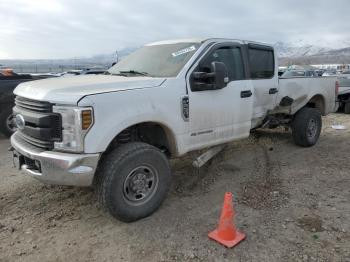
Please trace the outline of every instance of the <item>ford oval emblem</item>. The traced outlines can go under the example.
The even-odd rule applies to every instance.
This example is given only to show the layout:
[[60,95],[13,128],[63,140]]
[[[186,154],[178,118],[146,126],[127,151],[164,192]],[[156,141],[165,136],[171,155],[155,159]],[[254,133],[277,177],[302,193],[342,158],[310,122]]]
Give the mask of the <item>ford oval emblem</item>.
[[18,129],[23,130],[25,126],[25,122],[24,118],[21,114],[17,114],[15,117],[15,123]]

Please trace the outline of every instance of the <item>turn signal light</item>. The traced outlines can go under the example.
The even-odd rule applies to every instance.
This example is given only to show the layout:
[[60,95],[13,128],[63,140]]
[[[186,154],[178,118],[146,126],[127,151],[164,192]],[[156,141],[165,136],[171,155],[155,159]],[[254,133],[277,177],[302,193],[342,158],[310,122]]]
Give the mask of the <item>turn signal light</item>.
[[82,118],[81,116],[82,122],[82,130],[85,130],[89,129],[93,122],[93,121],[92,111],[90,110],[83,110],[82,113]]

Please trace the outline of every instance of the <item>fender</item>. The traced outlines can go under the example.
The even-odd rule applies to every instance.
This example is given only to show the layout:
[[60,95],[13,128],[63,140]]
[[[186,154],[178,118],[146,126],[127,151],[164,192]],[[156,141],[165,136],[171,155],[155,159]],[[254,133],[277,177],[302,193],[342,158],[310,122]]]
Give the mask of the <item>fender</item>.
[[[141,90],[111,93],[109,94],[101,94],[89,96],[87,98],[94,109],[94,125],[85,137],[85,153],[90,153],[103,152],[107,149],[109,145],[117,135],[127,128],[142,123],[155,123],[162,127],[166,134],[172,155],[177,155],[182,151],[183,143],[181,138],[185,131],[184,127],[187,123],[182,119],[181,108],[179,101],[169,98],[169,92],[171,92],[171,88],[158,87]],[[84,99],[78,104],[85,104]],[[168,92],[166,97],[163,92]],[[131,108],[130,104],[134,105]]]

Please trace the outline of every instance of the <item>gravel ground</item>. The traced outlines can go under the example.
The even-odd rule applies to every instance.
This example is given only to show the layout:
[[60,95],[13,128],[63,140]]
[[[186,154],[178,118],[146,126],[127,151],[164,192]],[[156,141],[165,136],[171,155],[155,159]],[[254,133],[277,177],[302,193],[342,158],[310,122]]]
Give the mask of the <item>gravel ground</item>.
[[[289,131],[279,130],[258,130],[248,139],[233,143],[199,171],[191,167],[191,160],[194,155],[172,161],[174,177],[171,192],[159,210],[152,216],[137,222],[128,224],[117,221],[96,204],[96,198],[92,189],[45,185],[12,169],[12,161],[7,149],[10,143],[6,138],[0,138],[0,261],[350,261],[350,157],[350,117],[342,114],[332,114],[324,119],[324,127],[318,144],[311,148],[303,148],[293,145]],[[215,228],[219,216],[225,191],[233,191],[237,227],[247,235],[247,239],[233,249],[227,249],[207,238],[207,233]],[[330,127],[334,122],[346,125],[346,130],[335,130]]]

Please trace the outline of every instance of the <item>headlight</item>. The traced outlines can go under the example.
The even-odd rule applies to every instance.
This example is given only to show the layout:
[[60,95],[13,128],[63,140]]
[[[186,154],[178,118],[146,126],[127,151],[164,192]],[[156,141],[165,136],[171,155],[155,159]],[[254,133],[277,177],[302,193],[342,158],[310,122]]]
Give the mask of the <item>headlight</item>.
[[54,148],[58,150],[76,152],[84,152],[84,140],[85,136],[93,124],[93,109],[89,107],[84,108],[64,106],[53,106],[53,112],[60,114],[62,119],[62,142],[54,142]]

